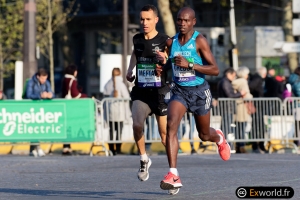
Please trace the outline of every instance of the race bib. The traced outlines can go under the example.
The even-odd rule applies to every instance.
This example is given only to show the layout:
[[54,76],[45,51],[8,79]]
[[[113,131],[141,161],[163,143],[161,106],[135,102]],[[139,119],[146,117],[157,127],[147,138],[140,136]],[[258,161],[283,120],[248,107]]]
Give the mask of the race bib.
[[[196,79],[195,72],[194,70],[191,70],[187,68],[183,68],[175,65],[174,63],[174,59],[173,57],[172,62],[173,73],[175,81],[180,82],[187,82],[194,81]],[[190,62],[194,63],[194,59],[192,58],[186,58],[188,62]]]
[[155,74],[155,70],[156,66],[155,64],[137,64],[138,82],[138,86],[141,87],[146,88],[161,87],[161,77],[157,77]]

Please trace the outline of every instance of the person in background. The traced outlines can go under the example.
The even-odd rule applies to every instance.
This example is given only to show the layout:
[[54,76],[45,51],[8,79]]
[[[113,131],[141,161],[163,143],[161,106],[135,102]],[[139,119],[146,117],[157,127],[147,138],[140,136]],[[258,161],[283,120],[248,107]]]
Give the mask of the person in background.
[[[268,71],[266,78],[265,76],[264,85],[264,97],[277,97],[281,99],[282,99],[283,89],[283,85],[275,79],[275,73],[276,75],[275,69],[271,68]],[[273,113],[277,115],[279,114],[277,113]]]
[[[224,72],[224,76],[220,81],[218,84],[218,98],[240,98],[242,97],[247,93],[243,90],[235,92],[232,85],[232,81],[236,79],[236,73],[234,69],[232,68],[227,68]],[[225,110],[221,110],[222,121],[221,124],[221,130],[223,130],[227,138],[227,134],[231,134],[235,133],[233,119],[233,115],[235,111],[235,104],[234,100],[229,102],[223,102],[226,104],[222,105],[227,108],[229,112],[225,112]]]
[[[62,84],[62,97],[65,98],[70,99],[87,98],[87,95],[83,93],[81,93],[80,89],[77,83],[77,79],[76,78],[78,73],[77,66],[73,64],[71,64],[65,68],[65,73]],[[72,155],[72,151],[71,146],[70,144],[64,144],[63,147],[62,154],[65,155]]]
[[295,97],[300,97],[300,67],[297,67],[294,71],[289,77],[288,82],[292,87],[292,91]]
[[85,94],[83,93],[81,93],[82,88],[79,86],[76,78],[78,73],[77,66],[73,64],[70,65],[66,67],[68,68],[65,69],[65,73],[62,85],[62,96],[63,98],[67,98],[69,92],[71,98],[77,99],[80,98],[85,98],[89,97]]
[[[29,99],[37,100],[46,99],[51,99],[55,96],[51,88],[50,83],[47,79],[48,77],[48,72],[47,70],[43,68],[39,68],[36,74],[32,76],[32,78],[27,82],[26,91],[26,98]],[[39,146],[35,145],[30,145],[30,155],[32,155],[36,157],[41,156],[45,156],[45,154],[41,148]]]
[[37,73],[27,82],[26,93],[26,98],[29,99],[37,100],[42,99],[51,99],[55,96],[51,88],[50,82],[47,80],[48,76],[48,72],[47,70],[43,68],[39,68]]
[[[238,92],[242,91],[242,90],[246,92],[246,94],[242,97],[246,99],[246,101],[245,100],[241,99],[236,100],[236,113],[235,118],[236,126],[235,139],[245,139],[246,129],[247,122],[251,119],[251,116],[248,111],[247,108],[248,103],[253,103],[251,102],[247,102],[250,99],[254,97],[250,94],[250,90],[248,84],[249,68],[245,66],[242,66],[238,68],[237,73],[237,79],[233,80],[232,83],[233,89]],[[236,144],[236,153],[246,153],[245,147],[245,143],[243,142],[239,142],[237,143]]]
[[[267,70],[265,67],[261,67],[257,69],[257,73],[250,77],[249,86],[250,92],[253,96],[255,98],[263,98],[264,96],[264,90],[265,82],[264,82],[267,75]],[[264,139],[265,129],[263,116],[265,115],[265,112],[262,105],[259,101],[254,101],[254,106],[256,107],[255,120],[252,120],[252,134],[254,138],[257,137],[260,139]],[[265,148],[263,140],[259,142],[252,142],[252,151],[255,153],[266,153],[267,151]]]
[[6,95],[3,93],[4,92],[0,90],[0,100],[4,100],[7,99]]
[[[291,86],[292,92],[293,93],[295,97],[300,97],[300,67],[297,67],[294,71],[290,76],[288,80],[288,82]],[[299,137],[300,131],[300,125],[299,116],[296,115],[295,124],[295,136],[293,137]],[[295,140],[294,143],[297,145],[299,145],[299,141]],[[293,109],[297,109],[298,105],[296,105],[296,108],[291,108]]]
[[[119,141],[121,140],[121,134],[125,119],[126,121],[130,116],[130,112],[129,105],[128,101],[119,100],[121,101],[116,100],[118,101],[110,101],[108,105],[109,105],[109,115],[108,115],[110,131],[110,140],[113,140],[114,133],[116,130],[116,140]],[[123,81],[122,75],[121,74],[121,70],[118,68],[114,68],[112,71],[112,77],[105,85],[103,94],[109,97],[120,98],[130,98],[130,96],[127,88]],[[117,143],[109,143],[109,149],[112,151],[113,155],[121,154],[121,143],[119,142]]]

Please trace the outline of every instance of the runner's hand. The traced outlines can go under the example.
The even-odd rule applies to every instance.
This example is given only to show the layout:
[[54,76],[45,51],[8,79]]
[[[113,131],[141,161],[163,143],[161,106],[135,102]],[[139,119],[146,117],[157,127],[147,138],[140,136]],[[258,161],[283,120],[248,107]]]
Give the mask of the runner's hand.
[[166,60],[165,53],[163,52],[161,52],[157,50],[156,53],[156,57],[159,62],[163,64],[167,63],[166,62]]
[[174,57],[174,64],[177,66],[184,68],[188,68],[188,62],[182,55],[178,55]]
[[128,71],[126,77],[127,81],[132,82],[133,82],[135,78],[136,77],[131,75],[133,74],[132,71]]
[[161,72],[163,71],[162,68],[162,66],[158,64],[156,64],[155,72],[156,76],[161,76]]

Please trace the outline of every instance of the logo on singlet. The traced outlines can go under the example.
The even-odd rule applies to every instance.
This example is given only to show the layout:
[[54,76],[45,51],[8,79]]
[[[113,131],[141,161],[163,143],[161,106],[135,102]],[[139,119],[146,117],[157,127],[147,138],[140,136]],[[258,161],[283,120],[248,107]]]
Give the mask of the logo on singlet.
[[158,44],[153,43],[152,46],[157,46],[161,43]]
[[179,78],[179,81],[188,81],[190,79],[188,78]]
[[144,87],[148,87],[146,86],[150,87],[154,87],[154,83],[146,83],[142,86]]
[[191,44],[186,48],[189,49],[194,49],[194,48],[193,44]]

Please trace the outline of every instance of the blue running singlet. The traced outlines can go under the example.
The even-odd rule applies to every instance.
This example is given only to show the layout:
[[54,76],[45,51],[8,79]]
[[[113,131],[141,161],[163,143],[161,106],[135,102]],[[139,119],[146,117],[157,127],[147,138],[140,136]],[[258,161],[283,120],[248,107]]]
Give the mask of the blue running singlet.
[[174,62],[174,57],[178,55],[181,55],[186,58],[189,62],[193,62],[195,64],[203,65],[203,63],[202,58],[198,55],[196,47],[196,38],[199,34],[199,32],[195,31],[189,41],[183,45],[179,44],[178,37],[179,33],[178,33],[174,36],[172,45],[170,53],[170,58],[172,62],[173,77],[173,81],[177,84],[183,86],[195,86],[203,84],[205,80],[205,75],[194,70],[191,70],[187,68],[183,68],[175,65]]

